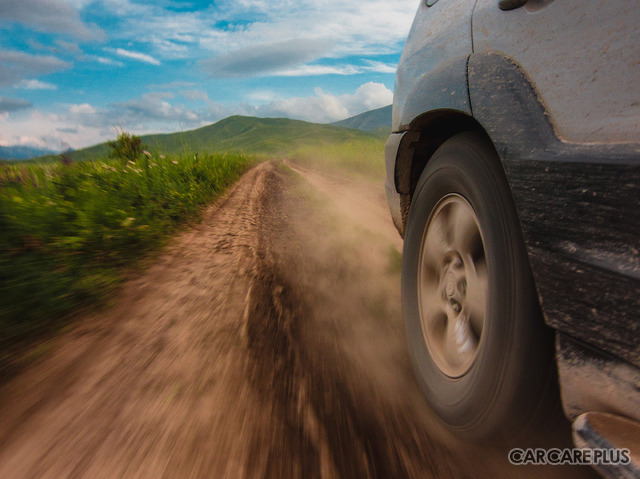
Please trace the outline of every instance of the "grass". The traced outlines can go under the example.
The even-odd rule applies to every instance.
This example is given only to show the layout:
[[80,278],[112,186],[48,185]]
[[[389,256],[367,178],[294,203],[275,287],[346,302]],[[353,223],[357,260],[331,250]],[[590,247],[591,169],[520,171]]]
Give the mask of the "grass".
[[385,139],[373,137],[365,137],[347,141],[310,144],[300,147],[291,154],[293,160],[319,167],[339,170],[349,175],[383,183],[385,175],[384,148]]
[[66,165],[60,162],[37,163],[13,163],[0,166],[0,372],[10,358],[15,347],[62,326],[69,313],[83,306],[102,302],[145,255],[156,249],[182,224],[197,217],[204,205],[220,194],[256,161],[251,157],[239,154],[191,154],[165,158],[161,154],[133,161],[114,160],[76,162]]

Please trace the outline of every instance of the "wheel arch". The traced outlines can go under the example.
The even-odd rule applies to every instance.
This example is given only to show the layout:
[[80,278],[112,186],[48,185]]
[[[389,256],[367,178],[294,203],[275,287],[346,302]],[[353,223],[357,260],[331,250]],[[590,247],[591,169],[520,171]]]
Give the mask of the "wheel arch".
[[[474,53],[465,60],[465,81],[467,88],[466,103],[451,105],[440,96],[436,96],[436,101],[423,104],[418,101],[421,97],[415,94],[410,98],[412,104],[417,103],[424,108],[423,113],[403,116],[405,124],[405,137],[399,146],[395,164],[395,187],[401,198],[403,229],[406,225],[407,212],[417,180],[437,148],[454,135],[467,131],[474,131],[483,136],[493,147],[511,186],[514,174],[508,166],[515,160],[535,158],[546,152],[557,150],[562,143],[555,132],[547,111],[535,87],[519,65],[513,59],[498,53]],[[448,67],[445,72],[434,76],[438,79],[443,75],[456,85],[460,77]]]
[[420,176],[428,163],[438,148],[449,139],[458,134],[469,131],[478,133],[493,145],[493,141],[483,127],[473,116],[458,110],[441,109],[424,113],[413,120],[405,140],[400,143],[397,155],[395,169],[396,188],[403,198],[402,207],[403,226],[406,226],[406,220],[411,199]]

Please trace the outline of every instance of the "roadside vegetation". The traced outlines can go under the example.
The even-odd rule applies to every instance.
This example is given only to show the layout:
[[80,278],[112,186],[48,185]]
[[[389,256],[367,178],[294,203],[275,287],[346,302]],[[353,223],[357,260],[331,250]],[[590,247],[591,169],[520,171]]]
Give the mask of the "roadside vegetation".
[[257,160],[242,154],[186,154],[170,156],[147,153],[139,137],[120,132],[116,141],[110,142],[111,155],[100,160],[77,162],[65,154],[56,161],[0,164],[0,375],[17,349],[27,341],[61,327],[69,313],[85,306],[102,303],[143,257],[158,248],[182,224],[196,219],[204,206],[237,180]]
[[349,175],[372,181],[383,182],[385,177],[384,148],[385,141],[381,138],[371,136],[340,142],[329,142],[302,146],[291,153],[291,158],[296,161],[332,171],[339,170]]
[[196,219],[204,206],[230,186],[254,163],[271,158],[290,158],[301,163],[382,183],[384,176],[384,135],[348,128],[284,119],[255,118],[235,116],[193,131],[139,137],[120,130],[116,139],[84,149],[22,162],[0,162],[0,376],[14,365],[16,353],[39,337],[45,338],[68,323],[70,315],[87,307],[103,304],[130,273],[136,270],[142,260],[158,249],[180,225]]

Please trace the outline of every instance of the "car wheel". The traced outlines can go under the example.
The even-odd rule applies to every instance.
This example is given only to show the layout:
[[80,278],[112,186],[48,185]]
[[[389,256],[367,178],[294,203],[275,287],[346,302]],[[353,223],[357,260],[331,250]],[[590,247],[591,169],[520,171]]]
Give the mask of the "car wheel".
[[402,289],[403,310],[411,355],[418,380],[431,406],[452,431],[469,439],[480,439],[515,436],[527,429],[545,409],[554,394],[550,392],[554,368],[553,337],[542,318],[519,222],[505,174],[493,146],[481,135],[469,132],[456,135],[441,146],[428,163],[417,184],[408,215],[403,254]]

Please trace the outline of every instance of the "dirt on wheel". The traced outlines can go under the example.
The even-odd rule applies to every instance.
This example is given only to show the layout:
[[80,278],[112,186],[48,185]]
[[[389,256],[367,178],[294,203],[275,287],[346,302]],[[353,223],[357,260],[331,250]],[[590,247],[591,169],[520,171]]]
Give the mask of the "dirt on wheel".
[[[469,445],[453,438],[432,415],[415,384],[405,344],[399,294],[401,241],[388,218],[382,186],[305,168],[285,161],[264,163],[249,171],[226,197],[209,208],[202,223],[177,237],[153,266],[125,286],[113,307],[81,319],[74,328],[54,340],[52,352],[0,388],[0,477],[7,478],[334,478],[383,478],[589,477],[590,469],[510,467],[504,447]],[[566,445],[567,438],[554,438],[552,445]]]

